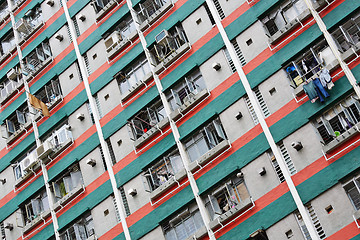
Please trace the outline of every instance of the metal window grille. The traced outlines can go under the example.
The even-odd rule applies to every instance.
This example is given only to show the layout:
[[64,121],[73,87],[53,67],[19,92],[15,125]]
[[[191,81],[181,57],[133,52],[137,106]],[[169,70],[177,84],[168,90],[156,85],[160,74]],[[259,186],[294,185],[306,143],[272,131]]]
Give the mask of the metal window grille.
[[74,24],[75,32],[77,37],[79,37],[81,35],[80,32],[79,26],[77,21],[75,17],[73,17],[72,20]]
[[272,160],[272,164],[277,175],[279,180],[281,183],[285,181],[284,175],[283,174],[277,161],[273,155],[271,162]]
[[5,229],[4,224],[2,221],[0,224],[1,236],[1,240],[6,240]]
[[118,207],[114,196],[112,196],[113,203],[114,205],[116,218],[117,222],[121,222],[121,220],[119,211],[119,207]]
[[280,151],[284,159],[290,174],[292,175],[296,173],[297,171],[291,158],[286,148],[282,142],[279,146]]
[[106,143],[108,147],[109,152],[111,160],[114,166],[115,162],[116,164],[116,159],[115,155],[110,139],[108,139],[110,138],[106,139]]
[[311,205],[312,204],[309,204],[306,206],[308,211],[313,224],[315,228],[320,239],[325,239],[326,237],[326,235],[324,229],[323,229],[319,219],[318,218],[316,213],[314,209]]
[[89,60],[86,54],[83,55],[85,56],[83,56],[87,72],[88,76],[92,75],[91,74],[91,70]]
[[246,95],[244,98],[249,111],[251,116],[253,120],[255,125],[257,125],[259,122],[258,118],[252,105],[250,101],[248,96]]
[[99,118],[102,118],[103,117],[103,113],[102,112],[100,103],[98,95],[96,95],[94,96],[95,100],[96,106],[99,116]]
[[226,48],[222,51],[224,51],[225,56],[232,71],[234,73],[236,72],[236,68],[232,59],[231,58],[231,57],[227,49]]
[[121,187],[119,188],[122,199],[124,206],[127,217],[128,216],[131,214],[130,210],[126,196],[125,191],[123,187]]
[[73,41],[72,38],[69,25],[67,24],[66,23],[67,32],[69,37],[70,43]]
[[207,4],[205,2],[204,6],[208,16],[210,20],[212,25],[216,25],[215,21]]
[[221,6],[218,0],[213,0],[214,3],[220,18],[223,19],[225,18],[225,15]]
[[103,162],[105,172],[106,170],[107,172],[107,167],[104,154],[103,150],[101,146],[102,145],[99,145],[100,155],[101,153],[101,158]]
[[270,112],[264,99],[259,89],[257,88],[253,90],[255,91],[254,92],[259,103],[261,109],[265,117],[268,117],[270,114]]

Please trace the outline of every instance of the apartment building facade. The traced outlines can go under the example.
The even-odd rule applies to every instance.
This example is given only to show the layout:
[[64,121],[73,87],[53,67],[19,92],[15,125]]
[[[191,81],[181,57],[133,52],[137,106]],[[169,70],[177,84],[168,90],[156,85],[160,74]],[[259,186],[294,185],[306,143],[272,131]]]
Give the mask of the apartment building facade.
[[[360,76],[360,2],[356,0],[63,0],[6,0],[0,2],[0,121],[1,125],[0,152],[0,239],[134,239],[151,240],[228,239],[275,240],[296,239],[357,239],[360,232],[360,164],[358,160],[360,140],[360,90],[358,83]],[[30,104],[31,94],[42,101],[51,113],[49,118]]]

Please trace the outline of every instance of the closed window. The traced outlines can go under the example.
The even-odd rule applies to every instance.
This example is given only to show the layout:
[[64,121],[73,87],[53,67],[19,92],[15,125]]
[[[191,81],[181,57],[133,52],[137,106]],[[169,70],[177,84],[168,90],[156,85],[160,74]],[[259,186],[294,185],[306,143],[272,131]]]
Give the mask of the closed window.
[[199,211],[198,209],[197,209],[193,211],[189,210],[186,210],[180,213],[174,218],[172,219],[163,227],[165,235],[165,239],[168,240],[184,240],[193,235],[200,229],[204,226],[204,224]]
[[360,210],[360,184],[359,179],[358,177],[353,179],[345,185],[343,186],[346,192],[346,193],[350,200],[355,210]]
[[191,138],[184,142],[186,150],[191,162],[196,160],[204,154],[213,148],[221,142],[227,139],[221,123],[219,118],[217,118],[204,127],[199,131],[195,133]]

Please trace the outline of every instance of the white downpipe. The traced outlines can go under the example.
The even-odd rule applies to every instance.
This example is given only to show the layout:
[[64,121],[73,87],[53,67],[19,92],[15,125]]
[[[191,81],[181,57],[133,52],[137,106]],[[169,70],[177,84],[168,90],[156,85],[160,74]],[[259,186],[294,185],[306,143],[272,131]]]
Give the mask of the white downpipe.
[[331,50],[338,61],[339,61],[340,65],[344,72],[349,82],[352,86],[354,88],[355,92],[360,99],[360,89],[353,74],[348,66],[343,60],[334,40],[328,31],[325,24],[317,12],[314,8],[310,0],[304,0],[307,6],[315,20],[318,25],[319,28],[323,34]]
[[167,116],[169,120],[171,129],[181,157],[184,167],[186,171],[189,182],[197,204],[203,221],[207,230],[208,235],[211,240],[215,240],[216,239],[212,230],[210,227],[210,218],[206,209],[204,203],[199,194],[199,190],[194,177],[189,167],[190,161],[188,157],[184,147],[180,140],[180,135],[177,127],[174,121],[170,117],[171,110],[168,102],[164,93],[163,92],[163,88],[158,75],[154,72],[154,67],[151,63],[151,58],[147,45],[145,37],[140,29],[136,14],[132,4],[131,0],[127,0],[127,4],[134,22],[143,48],[151,69],[152,74],[163,105]]
[[[42,169],[45,186],[46,191],[48,198],[49,203],[49,207],[52,219],[55,237],[56,240],[60,240],[60,236],[58,230],[58,222],[56,214],[53,207],[54,203],[51,192],[49,183],[48,182],[49,178],[48,177],[48,173],[45,164],[40,160],[41,167]],[[41,146],[41,141],[39,138],[39,133],[36,121],[34,116],[35,112],[29,101],[29,95],[30,91],[27,80],[26,81],[25,76],[23,76],[22,81],[23,79],[25,92],[27,99],[27,103],[30,114],[31,119],[35,138],[37,147]],[[10,10],[10,17],[11,17],[12,26],[14,34],[17,50],[18,55],[21,69],[24,69],[23,58],[21,48],[19,44],[20,40],[19,34],[15,27],[15,18],[12,10]],[[10,9],[12,9],[13,5],[11,0],[7,0],[8,5]]]
[[266,122],[254,93],[252,90],[245,73],[244,72],[234,49],[227,35],[215,8],[213,1],[207,0],[206,1],[213,16],[221,36],[230,55],[234,63],[239,76],[251,103],[252,104],[266,138],[276,159],[277,159],[281,170],[282,171],[291,194],[300,213],[302,217],[312,239],[314,240],[319,238],[310,218],[305,208],[293,182],[283,159],[279,151]]
[[126,240],[131,240],[129,230],[126,221],[122,200],[116,181],[109,152],[108,148],[105,142],[95,102],[91,92],[88,78],[86,68],[84,64],[84,60],[80,52],[78,45],[74,27],[71,19],[69,13],[66,0],[61,0],[63,5],[65,15],[70,31],[71,37],[73,41],[74,48],[77,58],[79,65],[80,71],[83,77],[83,81],[88,99],[90,107],[92,111],[97,132],[100,143],[103,150],[104,154],[105,161],[111,184],[113,190],[116,203],[119,206],[123,206],[118,208],[122,226]]

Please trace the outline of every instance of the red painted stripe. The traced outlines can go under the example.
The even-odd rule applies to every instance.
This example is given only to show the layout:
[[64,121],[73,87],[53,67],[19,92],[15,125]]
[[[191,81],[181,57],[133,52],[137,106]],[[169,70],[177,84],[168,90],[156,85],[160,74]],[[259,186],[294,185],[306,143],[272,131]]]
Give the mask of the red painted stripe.
[[351,223],[340,230],[332,235],[326,238],[328,240],[343,240],[350,239],[360,234],[360,230],[357,227],[355,223],[356,222],[353,222]]

